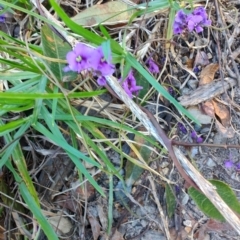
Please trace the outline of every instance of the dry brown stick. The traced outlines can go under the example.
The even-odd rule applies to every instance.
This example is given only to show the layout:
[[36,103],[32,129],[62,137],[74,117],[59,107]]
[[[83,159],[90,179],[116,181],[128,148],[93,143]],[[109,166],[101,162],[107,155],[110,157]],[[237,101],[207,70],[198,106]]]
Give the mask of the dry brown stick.
[[240,145],[232,145],[220,144],[216,144],[200,143],[192,143],[184,142],[173,140],[171,141],[172,145],[175,145],[189,147],[198,146],[213,147],[226,148],[224,149],[234,148],[238,148],[236,149],[240,148]]
[[165,216],[158,197],[156,193],[156,188],[153,180],[151,176],[148,176],[148,178],[150,182],[152,189],[152,193],[153,195],[157,206],[161,217],[162,223],[162,224],[164,228],[165,235],[168,240],[171,240],[170,232],[169,231],[167,218]]

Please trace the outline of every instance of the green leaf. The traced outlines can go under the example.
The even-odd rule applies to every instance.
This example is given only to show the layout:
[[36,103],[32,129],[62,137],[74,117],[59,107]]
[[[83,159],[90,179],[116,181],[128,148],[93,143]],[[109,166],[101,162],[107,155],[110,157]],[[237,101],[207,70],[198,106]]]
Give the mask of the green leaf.
[[216,186],[217,190],[218,193],[227,205],[234,211],[238,213],[240,213],[240,203],[237,198],[235,194],[228,184],[225,183],[221,181],[217,180],[210,180],[211,183],[215,186]]
[[[208,198],[197,190],[191,187],[188,191],[189,195],[191,196],[198,206],[206,215],[210,217],[218,220],[222,221],[226,220],[223,217],[213,204],[210,202]],[[238,213],[240,213],[240,203],[237,198],[233,191],[228,184],[218,180],[208,180],[216,187],[217,192],[221,197],[226,204],[234,211]]]
[[188,190],[188,193],[202,212],[209,217],[220,221],[225,221],[224,217],[221,214],[208,198],[203,194],[194,188],[192,187],[191,186]]
[[[54,32],[46,23],[42,28],[41,30],[41,34],[43,50],[44,55],[48,57],[53,58],[64,60],[66,60],[66,56],[68,52],[72,50],[71,46],[66,42],[65,42],[56,34]],[[76,79],[77,77],[77,73],[72,71],[66,72],[63,71],[63,69],[66,65],[66,64],[58,62],[46,61],[50,69],[58,80],[61,81],[71,81]]]
[[45,217],[42,213],[42,211],[37,203],[33,197],[30,193],[27,187],[13,167],[11,162],[9,160],[6,164],[6,165],[13,174],[16,181],[17,182],[19,183],[18,186],[20,190],[21,194],[29,209],[30,209],[37,221],[40,225],[46,235],[48,239],[54,240],[58,240],[59,239],[56,234],[55,232]]
[[167,210],[169,218],[171,218],[173,215],[175,211],[176,203],[176,201],[175,196],[171,187],[169,184],[166,184],[165,189],[166,196]]

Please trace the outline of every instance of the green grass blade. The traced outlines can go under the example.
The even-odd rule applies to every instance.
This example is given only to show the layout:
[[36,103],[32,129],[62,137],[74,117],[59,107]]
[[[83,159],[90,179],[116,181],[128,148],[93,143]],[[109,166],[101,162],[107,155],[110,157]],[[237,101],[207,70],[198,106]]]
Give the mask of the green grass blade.
[[33,126],[37,131],[38,131],[48,138],[58,146],[59,146],[65,150],[68,155],[75,164],[79,171],[85,175],[85,176],[98,192],[103,196],[105,196],[104,192],[103,191],[86,169],[83,164],[78,160],[81,159],[82,159],[87,162],[99,168],[100,168],[100,165],[96,162],[90,158],[86,156],[82,153],[68,144],[65,140],[62,140],[62,137],[56,136],[49,132],[43,125],[38,122]]
[[43,230],[47,237],[52,240],[57,240],[59,239],[56,234],[52,227],[47,220],[44,215],[43,215],[39,206],[35,201],[35,200],[32,196],[28,190],[28,189],[24,182],[23,182],[21,178],[15,170],[10,162],[7,162],[6,165],[8,168],[13,174],[15,179],[19,184],[18,187],[19,185],[20,192],[24,200]]

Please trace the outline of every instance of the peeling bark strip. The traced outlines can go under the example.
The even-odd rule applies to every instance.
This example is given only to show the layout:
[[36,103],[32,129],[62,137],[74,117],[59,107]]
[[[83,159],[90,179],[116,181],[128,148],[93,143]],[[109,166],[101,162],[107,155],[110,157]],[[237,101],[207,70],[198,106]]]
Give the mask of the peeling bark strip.
[[114,91],[113,95],[117,95],[117,97],[121,99],[132,112],[142,123],[147,130],[159,141],[162,146],[168,150],[171,157],[173,161],[177,160],[177,164],[176,167],[180,165],[180,172],[187,182],[189,180],[191,185],[197,186],[209,199],[234,229],[240,234],[240,221],[233,211],[226,204],[221,198],[216,191],[214,186],[209,182],[198,172],[177,147],[173,146],[171,142],[165,134],[155,119],[152,121],[151,117],[147,111],[143,112],[143,107],[142,109],[131,99],[128,96],[114,77],[106,77],[107,81],[109,85],[112,89],[107,88],[110,92]]
[[179,100],[181,105],[185,106],[196,105],[204,101],[211,99],[216,96],[222,93],[224,93],[224,87],[226,90],[236,85],[237,81],[233,79],[228,77],[224,79],[224,83],[223,85],[221,81],[215,82],[217,81],[212,82],[212,83],[201,86],[200,85],[197,89],[193,91],[191,95],[187,95],[179,97],[178,100]]

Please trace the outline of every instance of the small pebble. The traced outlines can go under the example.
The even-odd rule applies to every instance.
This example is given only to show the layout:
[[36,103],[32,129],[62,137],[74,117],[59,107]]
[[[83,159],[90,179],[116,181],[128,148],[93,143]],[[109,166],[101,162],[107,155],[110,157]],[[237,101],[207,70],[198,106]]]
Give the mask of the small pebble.
[[189,195],[185,193],[182,193],[181,199],[182,197],[181,201],[182,205],[186,205],[189,200]]
[[162,172],[165,176],[166,175],[169,173],[169,168],[164,168],[163,170],[162,168]]
[[192,227],[192,221],[190,220],[186,220],[184,221],[183,222],[184,226],[191,227]]
[[198,80],[194,79],[190,79],[192,80],[189,80],[187,84],[189,88],[192,88],[190,89],[195,90],[197,88],[198,84]]
[[206,164],[207,164],[208,167],[212,167],[216,166],[216,163],[210,158],[209,158]]

